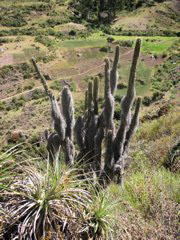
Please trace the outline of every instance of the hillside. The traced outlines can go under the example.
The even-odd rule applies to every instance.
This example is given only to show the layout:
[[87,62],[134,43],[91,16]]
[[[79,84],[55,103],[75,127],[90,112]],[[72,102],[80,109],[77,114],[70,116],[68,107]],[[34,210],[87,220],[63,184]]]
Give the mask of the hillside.
[[[127,4],[121,10],[118,6],[110,22],[106,4],[103,9],[96,6],[97,1],[92,1],[89,7],[89,1],[43,0],[39,1],[35,0],[0,0],[0,190],[4,195],[0,197],[0,229],[0,238],[9,240],[14,238],[19,230],[22,236],[28,236],[28,226],[32,226],[32,232],[38,232],[37,239],[66,239],[85,240],[94,239],[101,240],[113,238],[123,240],[135,239],[156,240],[171,240],[178,239],[177,216],[179,200],[179,138],[180,134],[179,117],[179,66],[180,62],[179,17],[180,4],[178,0],[166,1],[133,1],[128,5],[129,0],[123,2]],[[138,38],[141,39],[141,47],[137,65],[135,86],[136,101],[130,104],[132,115],[137,107],[137,101],[142,102],[139,114],[139,125],[132,138],[125,156],[126,163],[121,174],[125,180],[123,192],[116,178],[106,187],[97,185],[97,169],[92,169],[92,165],[75,164],[73,167],[65,166],[66,158],[63,154],[63,146],[58,156],[59,161],[58,170],[62,175],[46,164],[48,153],[47,148],[47,129],[50,135],[53,131],[52,99],[45,92],[31,58],[35,59],[49,89],[60,105],[60,92],[68,86],[72,95],[74,107],[73,113],[76,121],[80,115],[84,120],[92,110],[87,110],[87,89],[93,89],[93,109],[98,103],[100,118],[87,122],[85,126],[92,124],[89,135],[94,134],[95,126],[98,133],[99,122],[104,115],[105,100],[107,58],[111,68],[118,47],[119,51],[116,73],[119,78],[117,89],[113,94],[114,103],[111,114],[113,125],[117,129],[118,124],[122,121],[123,97],[129,88],[129,78],[134,51]],[[115,148],[107,147],[109,139],[114,133],[113,126],[110,130],[105,129],[104,139],[101,143],[102,151],[102,167],[106,166],[106,154],[110,154]],[[52,199],[53,215],[48,215],[47,226],[51,220],[50,228],[45,226],[42,222],[45,206],[48,212]],[[15,224],[9,227],[10,231],[4,234],[2,228],[10,223],[15,215],[22,216]],[[78,159],[81,146],[75,137],[74,145],[76,149],[74,160]],[[86,150],[86,154],[81,156],[81,160],[94,157]],[[93,85],[94,79],[99,79],[96,94]],[[20,214],[14,210],[12,206],[16,206]],[[19,197],[13,189],[21,192]],[[70,104],[71,96],[65,103]],[[24,229],[22,222],[28,223]],[[8,211],[12,208],[14,216]],[[44,188],[49,191],[46,196]],[[107,4],[112,1],[101,1]],[[31,235],[28,239],[36,239]],[[96,103],[94,98],[99,95]],[[25,203],[24,195],[28,196]],[[38,226],[43,224],[43,230]],[[31,215],[24,217],[27,212]],[[59,195],[63,202],[59,202]],[[6,195],[9,190],[11,195]],[[80,220],[75,219],[80,215]],[[53,225],[57,225],[56,231]],[[27,204],[29,208],[25,210]]]
[[143,7],[139,8],[131,13],[127,14],[127,12],[125,13],[119,13],[113,24],[113,28],[120,28],[125,31],[150,31],[151,33],[155,32],[157,34],[163,31],[167,33],[171,34],[171,32],[178,32],[179,26],[179,8],[180,10],[179,1],[174,0],[176,1],[166,1],[162,3],[155,3],[148,7]]

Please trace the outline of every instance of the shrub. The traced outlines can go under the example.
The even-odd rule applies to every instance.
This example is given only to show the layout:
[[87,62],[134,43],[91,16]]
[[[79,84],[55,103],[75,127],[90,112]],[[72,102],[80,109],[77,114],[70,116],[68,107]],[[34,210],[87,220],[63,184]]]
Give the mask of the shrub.
[[120,83],[118,84],[117,85],[117,89],[123,89],[128,87],[123,83]]
[[102,52],[108,52],[109,48],[108,50],[108,47],[104,47],[106,46],[100,48],[101,53]]
[[16,15],[9,17],[11,16],[3,16],[3,19],[1,21],[2,26],[13,27],[21,27],[27,24],[26,20],[21,16],[23,15],[16,13],[18,14],[14,14]]
[[145,106],[149,106],[152,102],[152,101],[151,97],[147,96],[145,96],[142,101],[142,102]]
[[53,81],[50,87],[51,89],[61,91],[63,86],[62,85],[61,81],[60,80],[56,80],[54,81]]
[[54,60],[55,58],[56,60],[56,54],[50,54],[52,55],[41,56],[36,58],[37,60],[37,62],[42,61],[43,63],[47,63]]
[[26,79],[27,79],[33,76],[34,75],[33,70],[30,64],[26,63],[22,63],[21,65],[20,63],[20,68],[23,74],[23,78]]
[[39,42],[48,47],[53,47],[55,43],[55,40],[53,40],[48,37],[44,35],[38,35],[40,36],[36,36],[35,39],[36,42]]
[[77,34],[76,30],[70,30],[69,35],[72,36],[76,36]]
[[43,91],[40,89],[35,89],[34,91],[33,89],[32,98],[34,99],[38,99],[44,97],[45,97],[45,95],[44,91]]
[[13,39],[7,38],[0,38],[0,44],[5,43],[13,42]]
[[112,37],[108,37],[107,40],[107,42],[112,43],[115,39]]
[[35,84],[33,80],[31,81],[26,85],[24,86],[24,90],[29,90],[34,89],[32,88],[36,85]]
[[161,92],[156,91],[156,92],[153,93],[152,98],[153,103],[155,101],[159,101],[157,100],[163,99],[161,98],[165,95]]
[[5,110],[5,102],[0,101],[0,110]]
[[134,43],[134,41],[132,40],[120,40],[115,42],[117,44],[118,44],[123,47],[132,47]]
[[13,97],[9,105],[10,106],[7,106],[6,110],[9,110],[7,111],[14,109],[18,109],[23,106],[24,106],[24,105],[26,101],[26,99],[22,96],[18,98],[17,97]]
[[76,92],[77,86],[75,82],[71,82],[70,85],[70,89],[72,92]]

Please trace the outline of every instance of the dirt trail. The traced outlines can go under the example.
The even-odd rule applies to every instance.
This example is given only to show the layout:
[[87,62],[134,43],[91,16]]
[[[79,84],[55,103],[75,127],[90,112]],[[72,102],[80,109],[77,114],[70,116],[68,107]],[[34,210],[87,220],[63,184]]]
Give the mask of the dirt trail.
[[[88,74],[90,72],[100,68],[104,66],[104,62],[99,65],[89,69],[83,72],[77,74],[66,76],[66,78],[75,78],[75,77],[77,78],[84,75]],[[16,97],[27,94],[37,89],[43,89],[43,87],[42,86],[38,86],[36,87],[32,88],[34,89],[24,91],[20,93],[16,94],[12,96],[1,99],[0,100],[3,101],[7,101],[13,98],[14,97]],[[133,52],[133,49],[130,50],[122,54],[121,53],[121,57],[129,54]],[[52,81],[48,82],[47,83],[48,87],[52,82]]]

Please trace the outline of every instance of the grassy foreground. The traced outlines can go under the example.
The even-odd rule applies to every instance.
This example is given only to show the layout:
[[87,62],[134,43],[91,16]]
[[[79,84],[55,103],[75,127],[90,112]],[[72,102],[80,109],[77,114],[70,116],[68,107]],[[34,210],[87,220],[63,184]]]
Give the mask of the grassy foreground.
[[[27,236],[21,239],[32,239],[34,233],[38,239],[65,239],[65,235],[69,239],[88,239],[93,236],[97,239],[153,239],[157,240],[162,239],[175,239],[177,235],[178,218],[177,213],[180,200],[179,189],[178,158],[176,164],[176,168],[171,171],[164,167],[167,160],[167,150],[173,143],[178,136],[178,116],[176,113],[176,109],[172,108],[168,115],[152,121],[143,123],[134,138],[133,145],[137,142],[136,150],[131,152],[131,163],[125,179],[125,187],[123,192],[118,185],[110,184],[106,190],[94,188],[94,179],[89,179],[84,182],[79,174],[80,166],[72,169],[67,169],[61,164],[58,172],[54,173],[51,169],[47,170],[46,161],[40,158],[33,159],[22,152],[13,149],[6,154],[1,155],[1,195],[1,220],[2,224],[1,229],[5,226],[8,234],[6,239],[11,239],[10,236]],[[154,146],[157,146],[153,153]],[[18,145],[16,149],[21,149]],[[158,156],[158,148],[160,152]]]

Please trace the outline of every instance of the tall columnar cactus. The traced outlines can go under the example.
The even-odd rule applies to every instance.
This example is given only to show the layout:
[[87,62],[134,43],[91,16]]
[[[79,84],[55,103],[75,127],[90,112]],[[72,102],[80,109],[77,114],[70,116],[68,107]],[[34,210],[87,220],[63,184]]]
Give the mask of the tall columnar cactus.
[[[47,147],[49,152],[51,162],[53,162],[53,158],[57,157],[60,148],[61,146],[65,156],[65,162],[68,164],[72,164],[79,159],[86,161],[90,160],[91,166],[96,172],[99,178],[99,182],[105,185],[111,180],[115,180],[123,186],[125,161],[130,141],[135,130],[138,124],[138,118],[141,101],[140,97],[136,101],[134,114],[132,116],[131,112],[136,93],[135,92],[135,79],[137,63],[140,51],[141,40],[139,38],[136,42],[129,78],[127,92],[121,103],[121,117],[119,127],[115,128],[114,117],[114,94],[117,86],[118,76],[117,70],[120,50],[119,46],[116,47],[114,60],[112,68],[110,70],[110,64],[108,59],[105,60],[105,72],[104,103],[101,111],[98,110],[98,96],[99,82],[98,78],[94,78],[94,82],[90,81],[88,85],[88,89],[85,96],[85,107],[84,116],[78,117],[74,127],[74,110],[72,97],[68,87],[64,87],[61,94],[61,106],[60,108],[55,98],[50,91],[34,60],[33,61],[36,70],[40,77],[45,90],[51,101],[52,117],[54,121],[54,126],[55,132],[47,137],[48,141]],[[75,140],[79,147],[79,153],[75,159],[75,155],[73,139],[73,127],[74,129]]]
[[113,144],[114,156],[114,160],[115,162],[118,166],[121,172],[122,170],[121,176],[123,176],[124,168],[124,156],[123,154],[124,150],[124,146],[126,138],[126,135],[129,128],[131,120],[131,110],[132,106],[135,96],[135,85],[134,87],[135,82],[136,68],[139,55],[140,51],[140,48],[141,42],[139,38],[136,43],[133,58],[131,67],[130,72],[128,86],[127,92],[121,103],[121,121],[120,126],[118,130]]

